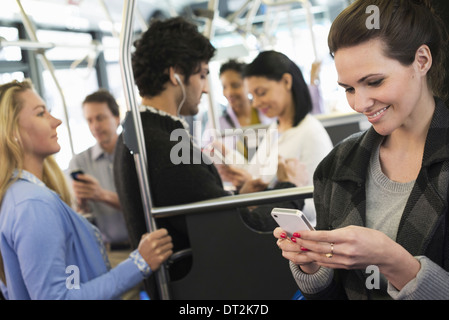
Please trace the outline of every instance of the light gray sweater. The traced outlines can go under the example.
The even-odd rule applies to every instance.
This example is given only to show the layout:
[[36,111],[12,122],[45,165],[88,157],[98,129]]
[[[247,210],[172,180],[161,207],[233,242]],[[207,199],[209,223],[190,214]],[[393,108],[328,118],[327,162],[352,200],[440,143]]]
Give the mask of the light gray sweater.
[[[392,181],[382,173],[379,157],[379,151],[380,145],[378,145],[376,151],[372,155],[370,162],[369,172],[366,184],[367,201],[366,206],[366,227],[381,231],[395,241],[400,220],[409,196],[415,182],[401,183]],[[449,284],[449,274],[429,259],[423,256],[417,256],[416,259],[421,263],[421,268],[416,277],[409,282],[403,289],[399,291],[395,288],[381,274],[380,285],[380,289],[373,289],[373,298],[382,299],[449,299],[449,285],[442,287],[442,283]],[[290,262],[290,267],[296,281],[302,292],[312,294],[325,290],[332,280],[333,276],[333,269],[325,268],[321,268],[314,274],[304,274],[298,266]]]

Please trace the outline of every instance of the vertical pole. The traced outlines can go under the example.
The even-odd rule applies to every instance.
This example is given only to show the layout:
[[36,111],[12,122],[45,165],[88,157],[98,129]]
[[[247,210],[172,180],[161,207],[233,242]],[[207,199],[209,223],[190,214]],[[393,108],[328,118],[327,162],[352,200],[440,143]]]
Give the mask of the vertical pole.
[[[209,87],[208,98],[209,103],[208,114],[209,120],[211,124],[214,133],[221,130],[220,126],[216,112],[217,108],[216,107],[216,100],[214,96],[211,77],[209,75],[208,80]],[[218,0],[210,0],[208,4],[208,10],[213,12],[212,18],[206,21],[205,29],[203,34],[210,40],[212,40],[214,33],[214,18],[216,13],[218,9]]]
[[[134,154],[136,169],[139,180],[140,188],[143,204],[145,218],[148,232],[153,232],[156,228],[155,220],[151,213],[152,204],[151,203],[151,196],[147,168],[147,156],[146,152],[142,125],[139,108],[135,94],[134,85],[134,80],[132,75],[131,52],[133,29],[132,30],[135,5],[135,0],[124,0],[122,29],[120,35],[120,67],[128,111],[132,112],[132,117],[134,125],[138,150]],[[170,298],[169,293],[167,271],[164,265],[156,273],[156,279],[160,296],[162,300],[166,300]]]

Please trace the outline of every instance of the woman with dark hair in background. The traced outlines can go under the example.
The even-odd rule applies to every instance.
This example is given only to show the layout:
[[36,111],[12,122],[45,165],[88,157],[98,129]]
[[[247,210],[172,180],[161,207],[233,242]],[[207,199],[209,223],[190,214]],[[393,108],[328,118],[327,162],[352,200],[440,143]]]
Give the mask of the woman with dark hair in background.
[[220,123],[220,131],[229,128],[238,128],[263,123],[269,123],[270,121],[260,112],[256,109],[251,108],[251,101],[249,98],[248,93],[244,85],[242,74],[246,64],[232,59],[221,65],[219,75],[223,89],[223,93],[229,104],[223,114],[219,119]]
[[[296,185],[301,186],[311,184],[314,172],[320,161],[329,153],[333,146],[330,137],[321,123],[310,114],[312,107],[312,101],[309,89],[298,66],[284,54],[274,51],[266,51],[260,53],[251,63],[246,66],[243,72],[244,80],[249,92],[252,96],[252,103],[254,107],[268,117],[278,119],[271,127],[277,129],[278,134],[275,138],[277,145],[273,150],[277,151],[276,158],[284,166],[289,166],[289,162],[296,163],[295,168],[302,171],[302,181],[290,181]],[[227,165],[220,173],[224,179],[233,179],[237,181],[247,181],[241,177],[252,177],[258,173],[259,168],[254,164],[262,158],[256,153],[251,159],[246,169],[236,168]],[[304,210],[309,219],[314,223],[315,219],[312,199],[307,199]],[[264,181],[269,184],[273,176],[264,177]]]
[[[230,59],[221,65],[219,75],[223,90],[223,95],[229,103],[223,110],[222,114],[218,117],[220,134],[213,130],[212,124],[210,120],[206,124],[204,133],[202,137],[202,144],[204,148],[208,148],[215,139],[226,146],[227,149],[237,149],[247,160],[248,154],[248,146],[237,136],[233,135],[226,135],[226,133],[233,132],[243,132],[238,130],[234,131],[232,129],[239,129],[260,124],[264,125],[268,125],[275,120],[267,117],[260,111],[251,107],[251,101],[247,90],[244,85],[242,73],[246,63],[240,62],[234,59]],[[220,166],[217,167],[220,172]]]

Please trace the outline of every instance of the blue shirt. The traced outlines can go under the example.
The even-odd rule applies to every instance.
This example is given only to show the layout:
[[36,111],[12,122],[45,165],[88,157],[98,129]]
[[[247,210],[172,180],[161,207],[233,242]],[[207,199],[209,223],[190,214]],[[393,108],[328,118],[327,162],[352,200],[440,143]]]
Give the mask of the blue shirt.
[[151,271],[136,249],[129,258],[110,271],[107,258],[97,229],[63,202],[57,194],[49,189],[38,179],[29,172],[23,171],[22,177],[11,185],[4,197],[0,211],[0,249],[3,259],[6,278],[6,285],[0,281],[0,286],[6,299],[115,299],[144,279]]

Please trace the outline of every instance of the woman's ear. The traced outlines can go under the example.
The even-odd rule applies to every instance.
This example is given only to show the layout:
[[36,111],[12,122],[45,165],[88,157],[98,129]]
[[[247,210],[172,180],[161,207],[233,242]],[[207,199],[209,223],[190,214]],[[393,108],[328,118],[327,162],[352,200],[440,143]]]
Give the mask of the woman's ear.
[[432,59],[432,55],[430,49],[427,45],[421,45],[417,50],[415,56],[415,64],[418,72],[423,73],[421,74],[426,75],[430,69],[432,65],[433,60]]
[[287,90],[291,90],[292,86],[292,75],[289,73],[284,73],[281,80],[285,85]]

